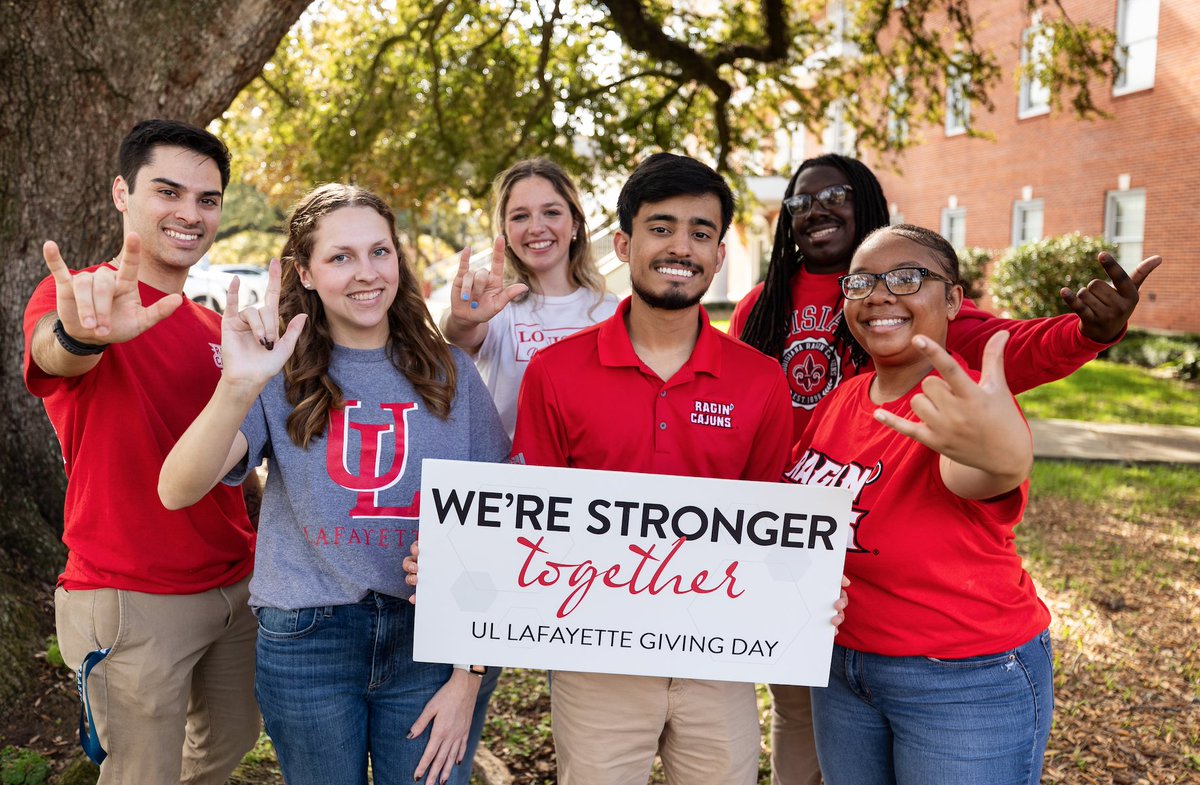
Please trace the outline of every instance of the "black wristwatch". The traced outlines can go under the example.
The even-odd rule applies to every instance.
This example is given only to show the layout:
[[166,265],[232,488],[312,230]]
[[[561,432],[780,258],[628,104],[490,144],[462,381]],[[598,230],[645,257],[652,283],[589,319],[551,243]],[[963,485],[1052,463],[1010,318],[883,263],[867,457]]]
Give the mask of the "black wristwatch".
[[486,675],[489,670],[488,666],[480,665],[470,665],[468,671],[472,674],[482,677]]

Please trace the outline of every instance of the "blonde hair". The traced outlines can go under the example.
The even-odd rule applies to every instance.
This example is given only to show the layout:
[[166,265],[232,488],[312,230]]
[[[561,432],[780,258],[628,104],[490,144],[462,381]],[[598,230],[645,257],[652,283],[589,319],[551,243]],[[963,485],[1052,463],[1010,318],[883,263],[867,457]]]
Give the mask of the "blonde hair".
[[[598,301],[606,291],[604,278],[600,274],[592,254],[590,237],[579,194],[575,184],[561,167],[545,158],[533,158],[518,162],[500,174],[493,183],[494,225],[504,228],[508,203],[513,187],[519,182],[534,177],[544,178],[566,202],[577,229],[569,247],[568,266],[568,279],[573,286],[586,288],[595,293]],[[511,282],[525,283],[530,290],[518,300],[526,298],[533,290],[534,275],[515,253],[511,246],[506,246],[506,278]]]

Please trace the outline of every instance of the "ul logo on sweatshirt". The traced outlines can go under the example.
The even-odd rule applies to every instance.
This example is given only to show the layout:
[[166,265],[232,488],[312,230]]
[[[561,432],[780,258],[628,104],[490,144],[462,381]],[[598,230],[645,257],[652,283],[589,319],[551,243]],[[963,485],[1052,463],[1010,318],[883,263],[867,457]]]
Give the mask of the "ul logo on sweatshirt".
[[[326,453],[326,463],[329,476],[337,485],[357,493],[357,503],[349,512],[350,518],[404,518],[415,519],[419,517],[419,491],[415,492],[409,505],[402,507],[380,506],[379,494],[399,482],[406,470],[408,440],[407,425],[408,414],[417,408],[416,402],[379,404],[381,409],[391,414],[391,423],[370,423],[356,422],[351,418],[361,405],[359,401],[346,401],[344,407],[330,411],[330,425]],[[353,438],[350,431],[357,432],[359,445],[357,466],[350,466]],[[391,456],[390,464],[385,467],[381,463],[389,452]]]

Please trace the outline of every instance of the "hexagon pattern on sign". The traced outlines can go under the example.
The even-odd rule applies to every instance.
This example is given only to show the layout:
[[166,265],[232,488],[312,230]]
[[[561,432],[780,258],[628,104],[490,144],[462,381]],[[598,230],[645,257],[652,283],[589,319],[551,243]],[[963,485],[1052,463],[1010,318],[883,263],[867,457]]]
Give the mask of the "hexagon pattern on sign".
[[490,575],[482,572],[464,572],[454,583],[451,588],[451,594],[459,608],[467,612],[483,612],[489,609],[496,599],[497,591]]

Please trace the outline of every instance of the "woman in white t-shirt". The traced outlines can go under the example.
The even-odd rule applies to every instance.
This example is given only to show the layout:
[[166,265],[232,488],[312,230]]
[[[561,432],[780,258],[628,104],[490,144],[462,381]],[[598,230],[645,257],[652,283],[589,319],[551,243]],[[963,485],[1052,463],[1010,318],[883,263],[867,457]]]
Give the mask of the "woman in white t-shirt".
[[618,298],[607,292],[592,255],[589,236],[577,189],[567,174],[551,161],[539,158],[518,162],[500,175],[494,183],[495,224],[504,231],[496,240],[490,270],[469,271],[469,251],[464,251],[452,289],[451,303],[441,327],[448,341],[470,353],[491,393],[510,438],[514,432],[519,385],[529,361],[536,351],[614,314]]

